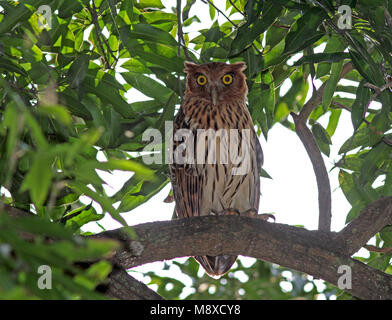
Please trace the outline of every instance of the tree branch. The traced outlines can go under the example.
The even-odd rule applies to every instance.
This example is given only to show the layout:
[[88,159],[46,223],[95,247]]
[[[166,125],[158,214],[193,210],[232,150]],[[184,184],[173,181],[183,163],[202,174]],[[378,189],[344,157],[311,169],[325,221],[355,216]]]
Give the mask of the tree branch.
[[109,45],[106,40],[104,36],[102,36],[102,31],[100,28],[99,24],[96,9],[95,2],[96,1],[92,0],[92,8],[88,3],[87,6],[92,16],[92,21],[94,25],[95,33],[96,31],[97,40],[106,64],[108,68],[112,68],[109,62],[107,56],[106,58],[104,47],[101,40],[103,40],[107,48],[107,50],[112,57],[113,57],[116,62],[118,62],[118,60],[111,50]]
[[161,296],[141,282],[135,279],[127,273],[124,269],[120,268],[114,268],[108,278],[109,280],[108,286],[105,293],[108,297],[124,300],[163,300],[162,296]]
[[[335,106],[345,110],[349,112],[352,112],[352,110],[348,107],[338,102],[334,101],[333,100],[331,104]],[[392,146],[392,141],[387,138],[384,134],[383,132],[380,132],[381,135],[383,135],[381,139],[382,141],[388,145]],[[370,126],[371,129],[375,129],[374,126],[371,126],[371,122],[369,121],[365,118],[361,119],[365,122],[368,127]],[[367,112],[378,112],[371,109],[368,109]]]
[[356,219],[355,219],[342,230],[339,235],[346,243],[347,249],[347,253],[351,255],[358,251],[362,247],[365,245],[368,240],[385,226],[391,224],[392,224],[392,197],[386,197],[388,198],[383,198],[371,204],[364,209]]
[[380,94],[385,90],[392,87],[392,82],[387,83],[378,89],[378,87],[373,85],[374,84],[367,83],[363,86],[370,88],[374,90],[375,92],[370,99],[364,109],[363,115],[362,118],[365,119],[366,119],[366,114],[368,111],[370,105],[378,96]]
[[[302,272],[309,274],[336,285],[341,276],[338,272],[340,265],[347,265],[351,267],[352,275],[352,289],[346,290],[361,299],[392,299],[392,276],[370,267],[350,257],[353,252],[386,224],[392,224],[392,196],[377,201],[365,209],[358,217],[339,233],[332,232],[314,231],[276,223],[269,223],[262,220],[247,217],[229,216],[208,216],[142,224],[133,227],[138,239],[131,240],[128,233],[122,229],[107,231],[94,236],[114,238],[123,242],[126,249],[119,252],[115,257],[115,263],[120,265],[124,268],[130,268],[147,263],[179,257],[202,255],[220,255],[224,254],[249,256],[271,262]],[[371,215],[376,218],[369,222]]]
[[[322,98],[327,82],[324,82],[322,86],[317,90],[314,90],[312,97],[309,100],[303,107],[298,115],[292,112],[291,114],[295,124],[295,130],[306,150],[311,161],[316,178],[318,190],[319,214],[319,230],[326,231],[330,231],[331,223],[331,191],[329,179],[325,164],[318,146],[310,130],[306,124],[308,118],[313,110],[322,102]],[[353,69],[353,64],[350,62],[343,66],[340,76],[340,79],[344,77],[347,73]]]
[[[201,0],[207,4],[211,5],[218,13],[222,14],[227,21],[231,23],[234,27],[238,29],[239,27],[239,25],[238,25],[234,22],[221,10],[216,6],[215,6],[213,2],[209,0]],[[252,46],[261,56],[262,52],[254,43],[254,41],[252,41]],[[243,15],[245,14],[240,11],[238,12],[242,13]]]
[[178,56],[180,57],[181,50],[181,46],[183,48],[184,54],[187,61],[191,61],[194,62],[194,61],[190,55],[186,46],[185,43],[182,25],[182,17],[181,0],[177,0],[176,10],[177,12],[177,25],[178,45]]
[[319,230],[326,231],[330,231],[331,223],[331,192],[330,183],[326,167],[318,146],[310,130],[307,126],[305,122],[300,119],[302,118],[294,113],[291,113],[295,124],[295,130],[306,150],[311,161],[316,178],[318,190],[319,214]]

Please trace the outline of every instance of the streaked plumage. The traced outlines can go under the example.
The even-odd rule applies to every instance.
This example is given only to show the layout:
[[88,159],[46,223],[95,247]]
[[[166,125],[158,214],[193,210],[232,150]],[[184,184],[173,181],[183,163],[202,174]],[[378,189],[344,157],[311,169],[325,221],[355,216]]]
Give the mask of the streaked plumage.
[[[230,135],[227,141],[222,138],[217,140],[217,150],[213,149],[206,142],[204,163],[199,163],[196,158],[201,155],[198,149],[193,156],[195,160],[194,164],[179,164],[175,162],[169,166],[174,198],[176,203],[176,211],[177,217],[182,218],[215,214],[232,214],[236,212],[243,214],[252,215],[257,213],[259,207],[260,185],[260,174],[263,157],[262,150],[255,132],[252,120],[246,105],[247,88],[245,75],[241,72],[246,68],[245,63],[227,64],[215,62],[202,65],[197,65],[190,63],[185,63],[185,71],[187,75],[187,83],[183,103],[174,121],[174,135],[182,129],[189,129],[194,135],[194,149],[202,139],[197,140],[197,129],[212,129],[216,131],[223,129],[238,129],[239,137],[238,154],[242,151],[247,151],[249,167],[245,174],[234,175],[232,169],[245,164],[244,159],[238,164],[233,163],[229,157],[225,163],[220,162],[220,147],[226,152],[233,141]],[[215,276],[221,275],[227,272],[238,257],[227,255],[221,255],[216,257],[208,256],[198,256],[194,258],[201,264],[208,274]],[[249,145],[248,150],[240,138],[247,137],[241,129],[248,129],[249,134],[248,141]],[[209,154],[216,152],[216,163],[208,164]],[[182,141],[174,141],[173,149],[175,153]]]

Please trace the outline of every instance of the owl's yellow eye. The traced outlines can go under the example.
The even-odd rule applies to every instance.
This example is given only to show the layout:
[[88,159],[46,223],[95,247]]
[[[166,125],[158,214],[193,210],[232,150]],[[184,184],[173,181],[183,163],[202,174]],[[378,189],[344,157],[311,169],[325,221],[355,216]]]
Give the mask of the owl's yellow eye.
[[231,74],[227,74],[223,76],[222,79],[223,84],[227,85],[231,84],[233,80],[233,76]]
[[207,78],[203,75],[198,75],[196,81],[197,79],[197,83],[201,86],[204,86],[207,82]]

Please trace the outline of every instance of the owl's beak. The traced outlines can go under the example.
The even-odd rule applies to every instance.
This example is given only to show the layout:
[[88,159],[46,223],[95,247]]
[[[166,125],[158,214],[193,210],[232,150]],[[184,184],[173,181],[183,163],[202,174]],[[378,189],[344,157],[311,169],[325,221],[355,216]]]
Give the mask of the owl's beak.
[[217,88],[216,87],[212,87],[211,90],[211,96],[212,102],[214,106],[217,104],[218,96]]

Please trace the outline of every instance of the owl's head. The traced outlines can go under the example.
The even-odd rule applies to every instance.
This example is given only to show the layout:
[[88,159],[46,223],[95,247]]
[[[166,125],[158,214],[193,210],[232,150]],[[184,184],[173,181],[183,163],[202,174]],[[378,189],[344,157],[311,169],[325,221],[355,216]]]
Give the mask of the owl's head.
[[245,75],[242,71],[246,69],[246,64],[242,62],[232,64],[228,64],[220,62],[213,62],[199,65],[189,62],[185,62],[185,67],[184,72],[187,73],[186,85],[186,89],[185,93],[186,97],[196,97],[208,100],[214,105],[224,102],[230,102],[234,100],[239,100],[244,101],[248,92]]

